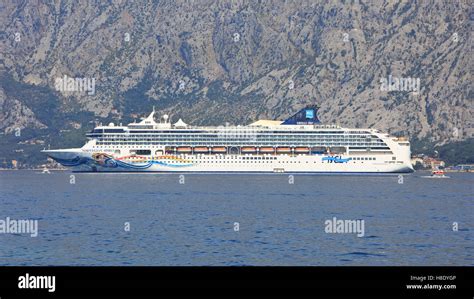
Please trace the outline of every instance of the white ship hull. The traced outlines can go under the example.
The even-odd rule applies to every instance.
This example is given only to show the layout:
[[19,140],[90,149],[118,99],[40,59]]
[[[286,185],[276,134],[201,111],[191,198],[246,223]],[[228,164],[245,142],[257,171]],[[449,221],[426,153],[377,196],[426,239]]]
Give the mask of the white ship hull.
[[328,160],[328,155],[202,155],[198,156],[186,155],[171,155],[141,159],[137,157],[125,160],[120,157],[112,157],[107,161],[98,162],[93,159],[91,154],[80,150],[63,150],[55,151],[43,151],[58,161],[73,161],[62,164],[69,167],[76,172],[167,172],[184,173],[188,172],[217,173],[230,173],[235,172],[248,173],[365,173],[409,173],[414,172],[411,164],[392,161],[384,155],[377,156],[372,160],[354,160],[358,158],[342,155],[336,156],[339,162]]

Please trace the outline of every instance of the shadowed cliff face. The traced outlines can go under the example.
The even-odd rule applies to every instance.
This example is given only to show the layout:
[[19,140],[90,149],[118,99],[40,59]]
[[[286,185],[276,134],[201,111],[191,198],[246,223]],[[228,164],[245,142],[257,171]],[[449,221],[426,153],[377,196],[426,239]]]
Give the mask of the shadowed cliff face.
[[[181,116],[187,123],[200,124],[245,123],[260,118],[284,118],[308,103],[316,103],[322,106],[320,117],[324,122],[346,126],[373,127],[419,138],[430,137],[440,142],[472,137],[473,94],[470,87],[472,72],[472,13],[467,1],[449,3],[398,1],[365,1],[317,3],[298,1],[178,1],[94,3],[90,1],[24,1],[12,1],[0,4],[0,58],[2,78],[11,78],[22,86],[28,84],[34,94],[35,87],[52,97],[57,105],[49,108],[57,117],[73,112],[92,112],[98,117],[128,121],[133,113],[145,114],[153,105],[171,115],[174,122]],[[24,92],[18,94],[7,79],[0,81],[0,129],[9,133],[16,127],[43,130],[49,128],[44,106],[28,99]],[[94,94],[81,90],[70,91],[57,90],[57,79],[65,77],[95,79]],[[419,90],[410,89],[410,84],[402,84],[407,79],[419,80]],[[382,82],[401,79],[399,86],[392,82],[393,91]]]

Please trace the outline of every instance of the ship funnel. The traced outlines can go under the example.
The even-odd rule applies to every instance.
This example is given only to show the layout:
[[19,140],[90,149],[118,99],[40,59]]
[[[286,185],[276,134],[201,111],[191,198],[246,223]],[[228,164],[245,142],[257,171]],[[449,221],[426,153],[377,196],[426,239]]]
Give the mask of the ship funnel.
[[283,122],[282,125],[306,125],[319,124],[320,122],[317,116],[317,114],[319,107],[315,105],[311,105],[304,108],[300,110],[295,114]]

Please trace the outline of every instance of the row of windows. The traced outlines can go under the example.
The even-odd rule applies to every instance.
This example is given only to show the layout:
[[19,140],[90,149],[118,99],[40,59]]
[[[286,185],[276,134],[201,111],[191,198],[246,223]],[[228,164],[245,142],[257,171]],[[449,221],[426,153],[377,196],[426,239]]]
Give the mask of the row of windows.
[[223,132],[219,134],[88,134],[88,136],[93,137],[123,138],[127,138],[131,137],[136,138],[167,138],[194,137],[198,138],[202,137],[215,138],[238,137],[280,137],[297,136],[301,138],[308,137],[317,137],[326,138],[330,137],[339,138],[378,138],[377,136],[373,135],[362,134],[358,135],[342,134],[321,134],[317,133],[307,134],[298,134],[298,132],[293,132],[278,134],[265,134],[257,133],[249,131],[244,131],[240,132]]
[[275,160],[278,158],[276,157],[244,157],[241,159],[254,160]]
[[[206,157],[200,157],[196,158],[192,156],[188,157],[189,156],[185,156],[184,158],[194,160],[194,159],[201,160],[210,160],[229,159],[229,160],[233,159],[252,160],[277,160],[277,157],[240,157],[236,156],[230,157],[222,157],[218,158]],[[374,157],[353,157],[352,160],[359,161],[374,161],[377,159]]]
[[[267,160],[253,161],[255,160],[249,161],[241,161],[225,160],[219,161],[221,160],[200,160],[190,159],[194,162],[205,163],[213,163],[217,164],[226,163],[239,164],[260,163],[271,163],[274,161]],[[300,164],[305,163],[303,164],[315,163],[319,163],[319,161],[276,161],[277,163],[284,164]],[[175,162],[175,164],[185,164],[188,162]],[[320,163],[330,163],[326,161],[324,161]],[[352,163],[356,163],[355,161]],[[365,162],[360,162],[363,163]]]
[[102,129],[96,129],[86,135],[104,135],[121,136],[125,135],[148,136],[169,136],[192,135],[212,135],[212,136],[236,134],[251,134],[270,135],[289,134],[312,135],[351,135],[358,136],[362,135],[367,136],[373,136],[369,132],[347,131],[297,131],[293,130],[283,131],[264,131],[253,128],[247,128],[235,129],[225,129],[210,131],[181,131],[177,130],[152,132],[146,131],[133,131],[123,132],[122,129],[111,129],[103,131]]
[[261,136],[249,135],[235,136],[231,135],[218,137],[212,136],[188,135],[190,136],[165,136],[161,137],[143,136],[105,136],[94,138],[98,140],[117,141],[163,141],[167,140],[171,141],[190,140],[203,140],[218,141],[223,140],[225,141],[232,140],[240,141],[247,140],[320,140],[354,141],[360,142],[383,141],[379,138],[361,137],[360,138],[347,136],[316,136],[318,135],[310,136],[288,135],[277,135]]
[[352,158],[352,160],[376,160],[376,158],[374,157],[356,157]]
[[114,144],[118,145],[135,144],[160,144],[164,145],[187,144],[206,144],[210,145],[227,144],[275,144],[292,143],[313,144],[318,143],[322,144],[327,143],[337,143],[357,146],[358,145],[366,145],[368,144],[376,146],[385,146],[386,144],[382,141],[376,141],[368,142],[360,141],[338,140],[274,140],[276,139],[268,140],[180,140],[182,141],[172,140],[155,141],[147,140],[104,140],[100,139],[102,140],[98,140],[97,144]]
[[224,136],[220,137],[206,136],[199,136],[192,135],[188,136],[165,136],[161,137],[143,136],[131,136],[127,137],[123,136],[105,136],[94,138],[100,140],[123,141],[140,141],[144,140],[149,141],[160,141],[169,140],[173,141],[186,140],[234,140],[238,141],[247,140],[318,140],[335,140],[342,141],[340,140],[365,142],[370,141],[382,141],[378,138],[368,138],[362,137],[358,138],[346,136],[316,136],[318,135],[310,136],[287,135],[259,136],[252,135],[234,136]]
[[[264,142],[222,142],[218,143],[204,142],[197,142],[194,141],[191,143],[195,146],[236,146],[240,145],[249,146],[347,146],[370,147],[387,147],[385,143],[375,143],[341,142],[332,141],[322,142],[310,142],[296,141],[286,142],[282,141]],[[186,146],[190,146],[190,142],[188,141],[186,142],[176,142],[172,143],[164,142],[131,142],[127,143],[123,142],[96,142],[97,145],[123,146],[146,145],[153,145]]]

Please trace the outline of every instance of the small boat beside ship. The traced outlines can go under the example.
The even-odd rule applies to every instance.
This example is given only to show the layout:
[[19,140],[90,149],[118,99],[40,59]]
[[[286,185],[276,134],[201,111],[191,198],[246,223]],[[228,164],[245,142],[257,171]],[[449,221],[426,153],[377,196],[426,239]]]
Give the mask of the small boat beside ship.
[[438,169],[434,169],[436,170],[433,170],[430,176],[421,176],[424,178],[451,178],[448,176],[446,176],[444,170]]

